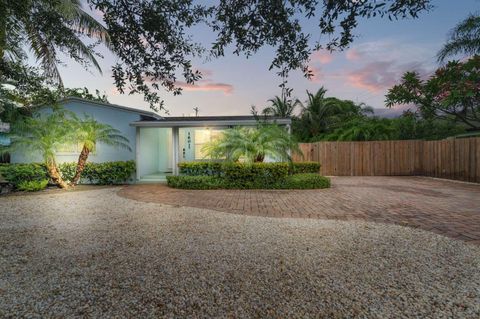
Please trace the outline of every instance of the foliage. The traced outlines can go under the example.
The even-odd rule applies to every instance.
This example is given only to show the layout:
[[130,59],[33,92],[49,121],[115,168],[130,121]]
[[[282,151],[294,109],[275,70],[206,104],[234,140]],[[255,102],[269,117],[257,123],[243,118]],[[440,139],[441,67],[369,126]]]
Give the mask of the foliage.
[[387,106],[391,107],[398,104],[415,104],[419,109],[423,118],[428,119],[440,119],[457,121],[472,129],[480,129],[480,56],[475,56],[465,62],[451,61],[445,66],[440,68],[427,80],[423,80],[417,72],[408,72],[403,75],[401,83],[395,86],[389,90],[386,99]]
[[[430,0],[368,0],[359,2],[347,0],[335,1],[298,0],[284,1],[263,0],[241,1],[220,0],[215,2],[156,0],[121,1],[113,0],[88,0],[94,10],[103,12],[103,19],[112,40],[113,50],[120,60],[113,68],[113,78],[119,92],[140,93],[144,94],[144,98],[154,109],[163,108],[163,102],[157,92],[160,86],[178,95],[182,89],[176,84],[183,82],[191,84],[201,78],[201,73],[192,66],[192,59],[200,55],[208,59],[224,56],[227,49],[233,48],[233,54],[251,56],[265,46],[273,46],[276,52],[269,69],[275,69],[284,80],[291,70],[301,69],[307,77],[311,75],[307,65],[312,51],[324,48],[331,50],[346,48],[354,39],[353,31],[361,19],[377,16],[393,19],[415,17],[431,8]],[[211,31],[216,37],[211,45],[199,43],[191,35],[193,29]],[[313,21],[320,28],[310,34],[304,29],[300,19]],[[329,39],[327,43],[313,42],[311,39]],[[182,82],[178,78],[179,74],[183,77]]]
[[213,176],[188,176],[183,175],[179,176],[167,176],[167,182],[168,186],[175,188],[184,189],[218,189],[222,188],[223,183],[220,178]]
[[251,164],[239,163],[226,163],[221,167],[224,174],[222,177],[229,187],[240,188],[270,188],[275,184],[284,179],[289,174],[289,163],[255,163]]
[[[229,163],[222,162],[208,161],[203,162],[182,162],[178,164],[180,174],[183,175],[196,176],[200,175],[213,176],[225,176],[225,172],[224,167]],[[320,169],[320,163],[316,162],[293,162],[288,165],[288,174],[307,173],[318,173]],[[285,166],[284,163],[262,163],[263,167],[269,167],[267,166],[275,167],[279,164],[282,168]],[[241,163],[236,163],[237,167],[241,167],[238,169],[243,169],[242,167],[249,164]],[[253,165],[259,165],[258,163]]]
[[74,137],[72,128],[73,124],[68,116],[68,112],[62,110],[58,110],[46,115],[38,114],[32,117],[27,117],[20,121],[11,124],[11,132],[9,136],[11,140],[11,145],[8,151],[23,151],[27,150],[33,153],[38,152],[43,158],[45,162],[54,160],[56,152],[64,145],[72,142]]
[[30,182],[38,182],[48,178],[48,173],[45,166],[43,164],[35,163],[30,163],[28,164],[4,164],[0,165],[0,173],[4,179],[11,183],[17,188],[21,183]]
[[222,175],[222,170],[223,162],[206,161],[204,162],[182,162],[178,164],[179,170],[180,175],[196,176],[200,175],[213,176],[218,176]]
[[[81,182],[89,184],[107,185],[116,184],[123,184],[131,181],[136,169],[135,162],[133,161],[116,161],[112,162],[97,163],[89,162],[85,164],[85,168],[82,174]],[[71,181],[75,175],[76,171],[77,163],[63,163],[58,165],[64,179],[68,181]]]
[[320,169],[321,166],[319,162],[293,162],[290,171],[291,169],[290,174],[294,174],[313,173],[319,173]]
[[447,58],[462,54],[466,56],[480,55],[480,14],[471,14],[466,19],[461,22],[451,31],[447,42],[437,55],[439,62],[443,62]]
[[287,160],[291,160],[290,152],[301,153],[297,143],[285,129],[276,125],[263,125],[258,128],[237,127],[225,130],[220,137],[206,144],[201,150],[209,157],[215,159],[224,159],[235,162],[244,159],[247,163],[262,162],[266,156],[270,156],[276,159]]
[[[299,103],[299,101],[294,101],[290,99],[285,95],[282,95],[282,97],[276,96],[268,101],[272,104],[264,108],[261,112],[263,116],[272,116],[286,118],[292,116],[294,111],[296,107]],[[252,109],[252,113],[257,116],[255,109]]]
[[243,184],[236,182],[226,181],[219,177],[209,176],[167,176],[167,185],[173,188],[188,189],[269,189],[307,189],[330,188],[330,180],[326,177],[311,173],[305,174],[297,174],[285,177],[282,181],[270,184],[262,184],[259,180],[253,183]]
[[387,140],[395,139],[396,130],[391,124],[391,120],[383,118],[378,118],[365,118],[361,119],[359,118],[353,119],[345,123],[340,127],[336,129],[331,133],[324,136],[322,139],[329,141],[364,141]]
[[[77,62],[87,67],[92,65],[101,72],[100,67],[96,59],[94,48],[97,43],[89,44],[84,43],[85,37],[109,46],[110,40],[108,33],[104,26],[83,10],[80,1],[76,0],[59,1],[55,0],[25,0],[21,1],[0,1],[1,16],[0,23],[0,58],[1,62],[14,61],[27,61],[27,56],[23,49],[27,47],[41,66],[46,75],[61,84],[61,78],[57,67],[59,62],[58,52],[64,53]],[[1,75],[4,68],[0,68]]]
[[121,132],[110,125],[98,122],[91,116],[85,114],[83,120],[72,114],[72,122],[74,126],[75,134],[74,138],[76,142],[81,144],[90,151],[93,151],[97,143],[102,143],[111,146],[125,149],[131,151],[129,144],[129,140],[125,137],[121,135]]
[[46,188],[48,184],[48,179],[42,179],[44,180],[36,181],[23,181],[18,184],[17,189],[21,191],[35,192],[38,191],[42,190]]
[[296,174],[287,176],[283,182],[278,184],[276,188],[289,189],[314,189],[329,188],[331,184],[329,178],[320,175],[315,173],[303,173],[301,174]]
[[[81,179],[83,183],[103,185],[118,184],[123,184],[131,181],[135,171],[135,161],[117,161],[115,162],[91,163],[87,163]],[[0,173],[5,179],[16,187],[23,182],[38,182],[50,178],[46,166],[41,163],[29,163],[27,164],[4,164],[0,165]],[[76,163],[62,163],[58,165],[62,175],[65,180],[70,181],[76,173]]]
[[293,121],[293,133],[300,141],[308,141],[317,140],[320,136],[331,133],[336,129],[345,124],[344,123],[353,119],[364,119],[368,115],[373,113],[373,109],[362,104],[357,104],[352,101],[339,99],[334,97],[325,97],[327,90],[322,87],[314,94],[307,91],[307,100],[306,104],[300,103],[302,110],[300,116]]

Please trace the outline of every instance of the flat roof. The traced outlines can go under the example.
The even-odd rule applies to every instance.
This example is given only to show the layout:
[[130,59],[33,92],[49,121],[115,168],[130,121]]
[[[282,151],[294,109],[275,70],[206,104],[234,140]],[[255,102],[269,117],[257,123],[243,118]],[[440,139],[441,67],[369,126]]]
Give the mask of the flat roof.
[[269,123],[286,124],[291,124],[291,118],[272,117],[239,116],[186,116],[184,117],[166,117],[153,121],[144,120],[130,123],[131,126],[146,127],[194,127],[217,126],[224,126],[253,125],[257,125],[257,119],[265,120]]

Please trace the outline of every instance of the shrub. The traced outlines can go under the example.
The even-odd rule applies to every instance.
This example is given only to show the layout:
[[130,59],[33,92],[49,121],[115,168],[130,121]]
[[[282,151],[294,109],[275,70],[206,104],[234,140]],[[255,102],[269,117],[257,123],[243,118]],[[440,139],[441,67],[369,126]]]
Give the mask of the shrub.
[[221,162],[207,161],[209,162],[183,162],[178,164],[180,174],[183,175],[196,176],[200,175],[211,176],[220,176],[222,171],[222,167],[223,163]]
[[[81,182],[86,183],[103,185],[120,184],[130,181],[135,171],[135,161],[117,161],[115,162],[109,162],[99,163],[87,162],[84,170],[82,174]],[[64,163],[59,165],[60,170],[64,179],[69,181],[73,179],[76,169],[76,163]]]
[[285,180],[277,185],[277,188],[286,189],[310,189],[329,188],[331,184],[330,183],[330,179],[321,175],[313,173],[305,173],[301,174],[296,174],[288,176]]
[[[127,183],[126,182],[130,181],[135,171],[135,161],[119,161],[115,162],[94,163],[90,162],[86,163],[85,169],[82,174],[82,182],[87,183],[103,185]],[[12,164],[0,165],[0,173],[4,179],[13,184],[16,188],[20,189],[20,183],[32,182],[39,182],[45,180],[49,180],[49,176],[47,172],[46,167],[42,164],[32,163],[26,164]],[[61,163],[59,168],[64,179],[68,181],[72,179],[75,174],[76,168],[76,163]]]
[[29,182],[33,181],[35,182],[42,181],[49,178],[46,168],[43,164],[33,163],[27,164],[6,164],[0,166],[0,173],[4,179],[11,183],[18,189],[19,184],[23,182]]
[[215,189],[222,188],[222,182],[219,177],[211,176],[189,176],[182,175],[178,176],[167,176],[167,182],[168,186],[175,188],[188,189]]
[[326,177],[313,173],[300,174],[290,175],[275,183],[267,184],[263,184],[259,182],[250,182],[245,184],[241,184],[238,182],[226,180],[221,177],[209,176],[187,176],[183,175],[177,176],[167,176],[167,185],[173,188],[188,189],[272,189],[311,189],[330,188],[330,179]]
[[43,179],[45,180],[38,180],[24,181],[20,182],[17,186],[17,189],[23,191],[33,192],[42,190],[46,188],[48,184],[48,179]]
[[289,172],[289,163],[255,163],[251,164],[239,163],[225,163],[222,167],[226,184],[231,188],[272,188],[277,183],[285,178]]
[[320,167],[321,167],[320,163],[316,162],[294,162],[292,165],[292,172],[293,174],[312,173],[317,173],[317,175],[320,171]]

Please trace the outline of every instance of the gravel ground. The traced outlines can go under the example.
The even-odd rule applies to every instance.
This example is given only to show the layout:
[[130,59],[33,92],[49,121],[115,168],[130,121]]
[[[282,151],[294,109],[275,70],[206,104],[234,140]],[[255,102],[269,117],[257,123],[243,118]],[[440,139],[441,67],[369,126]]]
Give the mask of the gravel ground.
[[301,219],[283,219],[233,215],[201,209],[138,202],[118,197],[115,189],[101,189],[93,191],[0,198],[0,317],[263,317],[356,317],[385,318],[389,317],[476,318],[480,317],[480,247],[419,230],[399,226],[368,223]]

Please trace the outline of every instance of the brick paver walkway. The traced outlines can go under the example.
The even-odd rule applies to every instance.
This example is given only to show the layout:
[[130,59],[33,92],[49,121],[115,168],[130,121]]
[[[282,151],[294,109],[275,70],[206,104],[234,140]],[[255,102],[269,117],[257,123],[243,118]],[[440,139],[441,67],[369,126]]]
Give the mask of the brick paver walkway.
[[172,189],[160,184],[131,185],[120,190],[118,194],[124,197],[141,201],[212,209],[220,211],[241,214],[277,217],[316,218],[346,220],[358,219],[376,222],[390,223],[419,228],[477,244],[480,244],[480,185],[470,184],[420,177],[333,177],[332,188],[320,190],[182,190]]

